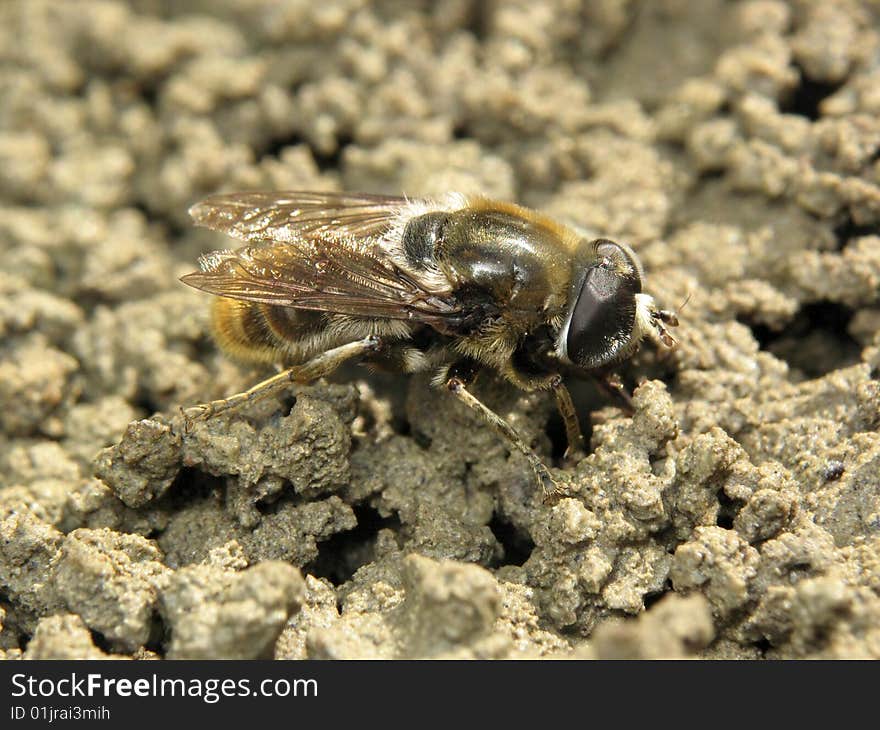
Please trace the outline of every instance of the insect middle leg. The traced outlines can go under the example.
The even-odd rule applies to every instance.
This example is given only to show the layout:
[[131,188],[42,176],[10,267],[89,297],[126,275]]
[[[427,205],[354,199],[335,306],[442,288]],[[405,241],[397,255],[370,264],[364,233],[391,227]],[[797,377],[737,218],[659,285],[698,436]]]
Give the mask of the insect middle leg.
[[553,478],[549,470],[512,426],[468,391],[464,380],[460,377],[453,375],[446,380],[445,387],[460,401],[480,415],[495,431],[501,435],[514,447],[527,458],[536,478],[542,489],[545,501],[552,499],[560,493],[560,487]]
[[372,336],[328,350],[316,356],[303,364],[292,366],[281,372],[258,383],[249,389],[225,398],[183,409],[183,415],[188,423],[194,420],[208,418],[222,412],[237,408],[282,390],[292,383],[308,383],[331,373],[347,361],[377,351],[381,345],[380,338]]

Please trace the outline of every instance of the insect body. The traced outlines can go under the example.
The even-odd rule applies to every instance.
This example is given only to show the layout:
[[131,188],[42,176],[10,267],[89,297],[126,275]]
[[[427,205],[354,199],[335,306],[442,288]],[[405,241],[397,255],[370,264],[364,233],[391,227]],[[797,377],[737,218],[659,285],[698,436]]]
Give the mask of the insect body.
[[642,270],[635,254],[628,246],[603,239],[589,240],[575,230],[526,208],[480,197],[451,194],[434,201],[385,196],[292,192],[218,195],[195,205],[190,212],[196,223],[250,243],[242,249],[213,252],[200,259],[201,270],[182,277],[183,282],[216,295],[212,319],[218,344],[232,356],[246,362],[283,363],[289,369],[239,395],[189,410],[188,415],[207,415],[259,396],[290,381],[305,382],[328,373],[350,358],[360,358],[402,372],[432,371],[434,383],[444,387],[477,412],[527,456],[545,491],[553,489],[549,471],[507,423],[475,398],[466,388],[481,368],[490,367],[523,390],[552,389],[565,422],[570,449],[582,442],[576,414],[561,378],[562,372],[602,373],[633,354],[646,336],[670,348],[674,343],[665,326],[676,326],[675,314],[658,309],[652,297],[642,292]]

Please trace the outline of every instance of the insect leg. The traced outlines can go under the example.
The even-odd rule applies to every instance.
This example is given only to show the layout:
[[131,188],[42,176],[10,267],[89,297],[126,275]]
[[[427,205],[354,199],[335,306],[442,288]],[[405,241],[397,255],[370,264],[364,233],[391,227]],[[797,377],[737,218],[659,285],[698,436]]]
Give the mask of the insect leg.
[[585,453],[584,440],[576,410],[570,394],[561,377],[557,375],[550,384],[555,397],[558,410],[565,424],[567,443],[567,447],[563,458],[568,459]]
[[258,383],[249,389],[225,398],[194,406],[182,411],[188,425],[194,419],[207,418],[228,410],[237,408],[278,391],[292,383],[307,383],[329,374],[348,360],[374,352],[380,348],[379,337],[371,336],[363,339],[334,348],[320,354],[305,363],[293,366]]
[[494,429],[527,458],[543,491],[545,501],[559,495],[560,488],[546,467],[519,435],[506,421],[484,404],[468,391],[463,381],[457,377],[450,377],[445,384],[447,389],[463,403],[483,417],[489,424]]
[[592,375],[599,389],[612,399],[617,401],[617,405],[628,415],[632,415],[635,411],[631,395],[628,392],[619,375],[615,373],[608,373],[600,375]]

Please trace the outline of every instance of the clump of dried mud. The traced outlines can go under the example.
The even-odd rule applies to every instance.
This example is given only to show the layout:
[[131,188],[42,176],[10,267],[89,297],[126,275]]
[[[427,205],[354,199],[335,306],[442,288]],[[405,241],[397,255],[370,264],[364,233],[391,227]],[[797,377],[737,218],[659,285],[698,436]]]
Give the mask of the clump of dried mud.
[[[129,3],[22,0],[0,6],[0,335],[0,650],[8,657],[738,657],[880,657],[880,21],[876,2],[643,2],[443,2],[133,0]],[[176,282],[202,251],[228,244],[188,225],[186,207],[212,191],[258,188],[355,190],[426,195],[458,190],[517,200],[634,246],[647,268],[647,288],[669,308],[689,298],[671,357],[646,348],[622,373],[636,395],[632,418],[583,389],[577,397],[591,442],[590,455],[564,473],[571,495],[554,505],[542,505],[524,461],[446,395],[419,379],[370,379],[362,372],[184,430],[176,409],[245,388],[262,374],[238,369],[218,354],[208,335],[208,298]],[[551,400],[484,380],[478,392],[549,459],[561,449]]]

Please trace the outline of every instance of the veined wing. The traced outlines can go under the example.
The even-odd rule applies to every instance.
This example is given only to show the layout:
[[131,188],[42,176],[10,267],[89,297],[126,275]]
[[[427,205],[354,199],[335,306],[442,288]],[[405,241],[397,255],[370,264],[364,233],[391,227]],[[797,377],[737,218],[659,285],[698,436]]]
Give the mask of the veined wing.
[[291,242],[306,235],[332,231],[337,234],[347,234],[356,238],[379,236],[388,231],[393,221],[408,204],[404,197],[378,195],[299,191],[293,192],[250,192],[215,195],[192,206],[189,212],[195,223],[245,241]]
[[297,192],[293,193],[248,193],[214,196],[190,209],[197,223],[250,241],[271,241],[233,251],[218,251],[201,258],[201,270],[182,277],[183,282],[216,295],[283,306],[363,316],[420,321],[443,331],[452,330],[463,315],[447,281],[408,268],[396,242],[383,238],[407,203],[406,199],[376,196]]

